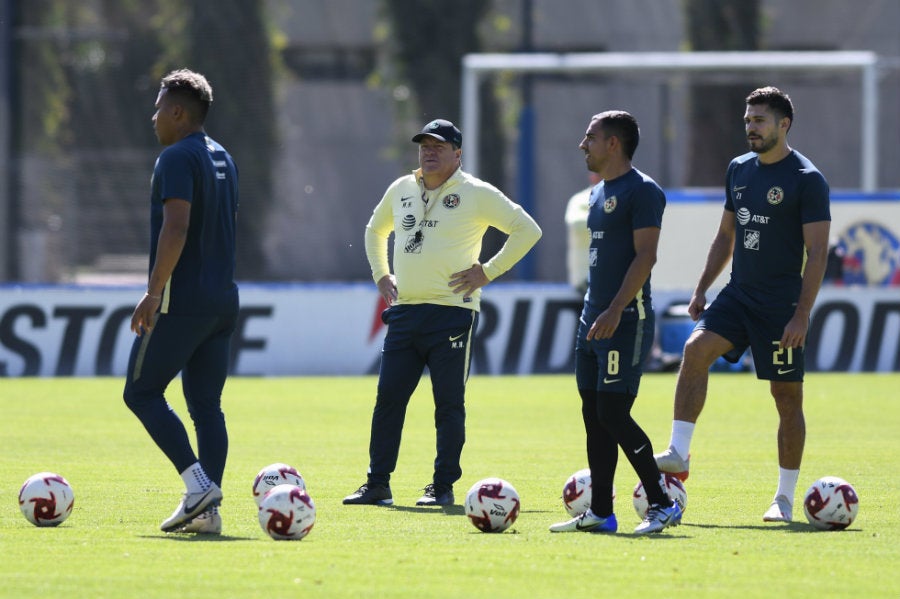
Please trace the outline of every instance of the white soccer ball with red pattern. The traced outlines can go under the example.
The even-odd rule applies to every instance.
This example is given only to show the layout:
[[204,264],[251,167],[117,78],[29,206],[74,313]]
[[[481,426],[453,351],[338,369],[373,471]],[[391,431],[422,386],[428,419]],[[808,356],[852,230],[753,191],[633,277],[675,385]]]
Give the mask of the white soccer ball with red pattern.
[[58,474],[50,472],[42,472],[29,477],[24,483],[19,492],[18,500],[20,509],[28,521],[37,526],[42,527],[57,526],[68,518],[72,511],[74,504],[74,494],[71,487],[64,477]]
[[520,498],[515,488],[508,482],[499,478],[486,478],[475,483],[468,491],[465,500],[465,508],[466,514],[472,524],[479,530],[483,532],[503,532],[515,523],[520,511]]
[[291,484],[283,484],[275,487],[266,493],[259,507],[258,517],[261,528],[272,538],[276,540],[300,540],[307,536],[312,529],[316,519],[316,509],[313,501],[304,489]]
[[266,493],[278,485],[283,484],[291,484],[305,490],[306,488],[305,482],[301,474],[293,467],[284,463],[273,463],[260,470],[253,482],[252,493],[257,506],[260,505]]
[[[566,481],[563,487],[562,494],[562,499],[563,505],[566,511],[570,516],[575,517],[580,515],[589,509],[592,501],[592,482],[590,469],[582,469],[572,474]],[[614,486],[612,492],[612,499],[615,500],[616,494]]]
[[[679,505],[682,511],[686,510],[687,500],[687,493],[682,481],[672,474],[666,473],[660,473],[663,474],[666,491],[670,499]],[[634,509],[638,515],[642,520],[646,516],[649,509],[649,504],[645,490],[640,480],[635,487],[632,496]]]
[[816,528],[822,530],[842,530],[848,527],[855,519],[859,510],[859,498],[853,486],[842,478],[831,476],[819,478],[807,491],[804,498],[804,512],[809,522]]
[[592,496],[592,482],[590,469],[582,469],[572,474],[566,481],[563,487],[562,494],[562,500],[564,508],[569,515],[574,517],[580,515],[590,508]]

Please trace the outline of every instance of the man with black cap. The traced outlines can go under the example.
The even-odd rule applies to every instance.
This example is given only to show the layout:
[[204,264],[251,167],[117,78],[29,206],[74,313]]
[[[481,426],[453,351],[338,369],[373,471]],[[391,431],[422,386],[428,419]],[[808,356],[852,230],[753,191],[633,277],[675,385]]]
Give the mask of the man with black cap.
[[[542,236],[536,221],[493,186],[461,170],[461,130],[448,120],[438,119],[430,122],[411,140],[419,144],[419,169],[392,182],[376,207],[365,231],[366,252],[378,290],[388,307],[381,316],[387,328],[371,428],[367,482],[343,500],[344,504],[393,505],[389,481],[396,464],[407,405],[427,365],[430,373],[435,404],[436,454],[433,477],[416,506],[445,506],[454,504],[453,485],[461,476],[460,458],[465,438],[465,389],[470,361],[471,341],[477,325],[481,288],[517,263]],[[508,235],[506,243],[489,261],[479,264],[482,238],[490,225]],[[393,274],[388,256],[388,238],[394,232]]]

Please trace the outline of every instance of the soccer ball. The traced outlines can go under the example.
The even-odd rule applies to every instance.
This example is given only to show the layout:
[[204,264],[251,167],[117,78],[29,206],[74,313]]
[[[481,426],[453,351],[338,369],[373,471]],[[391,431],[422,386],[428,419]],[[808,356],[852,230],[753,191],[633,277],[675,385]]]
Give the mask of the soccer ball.
[[306,489],[305,481],[299,472],[292,466],[282,463],[273,463],[262,469],[256,476],[253,483],[252,491],[255,502],[259,506],[267,492],[276,486],[282,484],[288,484],[299,487],[304,490]]
[[37,526],[42,527],[56,526],[65,521],[71,513],[74,503],[74,493],[66,479],[56,473],[48,472],[42,472],[29,477],[24,483],[19,492],[18,500],[20,509],[28,521]]
[[276,540],[300,540],[307,536],[313,527],[316,517],[316,511],[314,503],[305,490],[292,484],[282,484],[276,486],[265,494],[259,507],[258,517],[261,528],[272,538]]
[[[664,482],[667,494],[671,500],[678,504],[682,511],[686,510],[687,498],[687,494],[682,481],[673,475],[668,473],[661,473],[664,477]],[[634,509],[639,517],[643,520],[646,516],[649,509],[649,504],[646,493],[640,480],[635,487],[632,496]]]
[[[574,473],[567,479],[562,491],[562,497],[563,505],[567,513],[573,517],[579,516],[590,508],[592,497],[592,482],[590,469],[583,469]],[[616,495],[614,487],[612,493],[612,499],[615,500]]]
[[822,530],[842,530],[848,527],[856,518],[859,508],[859,498],[854,488],[846,480],[833,476],[819,478],[807,491],[804,498],[804,512],[809,522],[816,528]]
[[518,493],[510,483],[500,478],[486,478],[475,483],[467,493],[465,501],[466,514],[473,525],[483,532],[503,532],[514,524],[519,514],[520,508],[520,501]]
[[587,511],[590,507],[592,496],[592,485],[590,469],[583,469],[574,473],[567,479],[562,491],[562,499],[564,508],[569,515],[575,517]]

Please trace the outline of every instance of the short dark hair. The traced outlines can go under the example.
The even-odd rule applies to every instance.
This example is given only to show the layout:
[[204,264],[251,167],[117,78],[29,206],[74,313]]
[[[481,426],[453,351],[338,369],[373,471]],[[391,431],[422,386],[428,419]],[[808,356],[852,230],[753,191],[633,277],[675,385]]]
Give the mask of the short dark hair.
[[203,75],[187,69],[181,69],[170,72],[161,79],[161,89],[167,89],[167,96],[173,98],[182,103],[191,115],[194,121],[199,124],[203,124],[213,99],[213,91],[208,81]]
[[614,136],[618,138],[622,144],[623,150],[628,159],[631,160],[638,146],[640,137],[639,127],[635,117],[627,112],[619,110],[610,110],[595,115],[593,118],[601,122],[601,128],[607,136]]
[[755,90],[748,95],[746,99],[746,105],[767,105],[771,111],[775,114],[777,120],[787,117],[793,124],[794,114],[793,106],[789,96],[777,88],[772,86],[767,86]]

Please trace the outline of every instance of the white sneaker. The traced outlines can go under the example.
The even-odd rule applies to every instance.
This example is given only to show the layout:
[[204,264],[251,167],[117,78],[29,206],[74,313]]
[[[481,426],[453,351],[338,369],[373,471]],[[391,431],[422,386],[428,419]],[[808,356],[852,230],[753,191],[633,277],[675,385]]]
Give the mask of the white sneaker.
[[763,522],[792,522],[792,505],[785,495],[778,495],[773,501],[763,516]]
[[672,507],[662,507],[658,505],[651,506],[644,520],[635,528],[634,533],[640,535],[662,531],[666,527],[679,525],[682,517],[682,511],[678,503],[673,502]]
[[217,535],[221,534],[222,528],[222,521],[217,508],[212,508],[205,511],[186,524],[176,530],[177,533],[191,533]]
[[165,532],[172,532],[184,525],[206,510],[210,506],[217,505],[221,501],[223,496],[220,488],[213,482],[210,488],[203,492],[197,493],[185,493],[181,501],[173,514],[161,524],[160,529]]
[[606,518],[597,517],[589,508],[586,512],[570,520],[554,524],[549,527],[550,532],[583,532],[606,533],[614,533],[617,529],[617,523],[614,513]]
[[682,458],[671,445],[665,451],[654,455],[658,468],[661,472],[672,474],[683,482],[686,481],[689,475],[689,470],[690,454],[687,459]]

